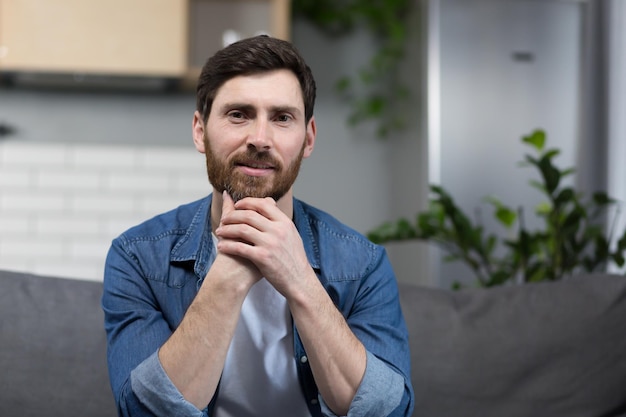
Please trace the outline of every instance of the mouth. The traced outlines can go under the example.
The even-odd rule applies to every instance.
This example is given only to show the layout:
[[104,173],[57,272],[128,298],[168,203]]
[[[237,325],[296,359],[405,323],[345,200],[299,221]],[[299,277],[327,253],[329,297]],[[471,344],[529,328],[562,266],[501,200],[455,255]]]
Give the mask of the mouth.
[[273,170],[274,166],[271,164],[265,162],[257,161],[241,161],[243,162],[239,162],[235,163],[235,166],[256,169],[269,169]]
[[241,161],[234,164],[237,169],[241,170],[244,174],[255,177],[268,175],[275,170],[275,166],[269,163],[260,161],[255,161],[249,160],[247,161]]

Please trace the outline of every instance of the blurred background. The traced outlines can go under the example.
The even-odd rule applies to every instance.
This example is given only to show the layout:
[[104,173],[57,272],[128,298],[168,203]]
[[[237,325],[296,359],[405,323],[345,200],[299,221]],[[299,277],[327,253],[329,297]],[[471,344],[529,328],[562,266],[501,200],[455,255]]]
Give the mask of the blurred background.
[[[360,71],[381,44],[376,32],[361,24],[342,34],[327,33],[305,15],[295,12],[298,0],[144,0],[138,1],[0,0],[0,268],[88,280],[100,280],[110,240],[133,224],[209,193],[203,156],[195,151],[191,137],[195,79],[204,60],[223,44],[262,32],[293,41],[310,65],[319,85],[315,114],[319,133],[313,156],[305,161],[295,187],[296,196],[325,210],[362,233],[396,217],[412,217],[428,204],[428,184],[443,184],[469,213],[482,204],[483,196],[496,195],[503,201],[533,209],[541,197],[527,185],[529,174],[516,166],[525,152],[519,138],[540,127],[548,133],[548,145],[562,149],[559,164],[576,167],[575,182],[584,190],[605,190],[618,199],[626,201],[626,78],[626,2],[622,0],[415,0],[406,1],[404,49],[397,74],[409,93],[393,110],[406,119],[403,127],[381,137],[373,120],[350,124],[351,106],[337,91],[337,79]],[[386,245],[399,280],[446,287],[466,273],[460,265],[444,263],[438,250],[424,243],[411,241]],[[370,1],[372,9],[394,3]],[[486,220],[485,228],[496,228]]]

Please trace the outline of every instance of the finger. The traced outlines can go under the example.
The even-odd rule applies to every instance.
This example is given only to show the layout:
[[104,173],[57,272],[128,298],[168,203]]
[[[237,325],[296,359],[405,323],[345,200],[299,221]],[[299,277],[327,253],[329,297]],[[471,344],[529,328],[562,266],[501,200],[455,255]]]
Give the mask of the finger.
[[222,214],[219,225],[215,232],[219,239],[232,239],[236,241],[254,244],[250,241],[256,230],[261,228],[261,224],[268,221],[255,210],[237,209],[234,200],[225,190],[223,194]]
[[233,206],[238,210],[250,210],[258,213],[265,218],[271,220],[277,220],[284,216],[283,212],[279,209],[275,200],[269,197],[264,198],[245,198],[236,202]]
[[237,210],[224,218],[215,232],[218,237],[248,243],[253,245],[259,242],[262,237],[263,230],[270,229],[269,221],[258,214],[258,213],[247,210]]
[[235,211],[235,207],[234,202],[232,198],[228,193],[227,191],[223,191],[222,196],[223,203],[222,204],[222,218],[232,212]]

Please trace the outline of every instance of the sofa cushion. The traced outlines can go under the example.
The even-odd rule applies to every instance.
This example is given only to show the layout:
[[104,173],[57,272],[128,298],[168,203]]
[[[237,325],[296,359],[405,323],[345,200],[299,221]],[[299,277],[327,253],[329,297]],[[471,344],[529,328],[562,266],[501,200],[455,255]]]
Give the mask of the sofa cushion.
[[626,416],[626,276],[593,275],[581,276],[564,281],[482,289],[468,289],[456,291],[400,284],[401,300],[410,335],[413,383],[416,395],[415,416],[448,417],[589,417]]
[[100,305],[102,283],[39,276],[5,271],[0,271],[0,417],[61,416],[115,417],[116,412],[109,384],[106,363],[106,338],[103,325],[103,315]]

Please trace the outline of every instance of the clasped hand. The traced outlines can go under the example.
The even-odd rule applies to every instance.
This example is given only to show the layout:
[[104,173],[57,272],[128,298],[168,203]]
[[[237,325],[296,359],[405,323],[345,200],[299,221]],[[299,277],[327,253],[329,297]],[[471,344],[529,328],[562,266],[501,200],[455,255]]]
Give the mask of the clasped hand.
[[304,279],[312,270],[306,256],[301,238],[292,220],[282,212],[273,198],[245,198],[235,203],[225,191],[223,195],[223,204],[221,220],[219,226],[215,231],[218,241],[217,252],[249,260],[259,270],[260,274],[272,284],[275,289],[288,299],[291,292],[297,291],[299,282],[304,284]]

